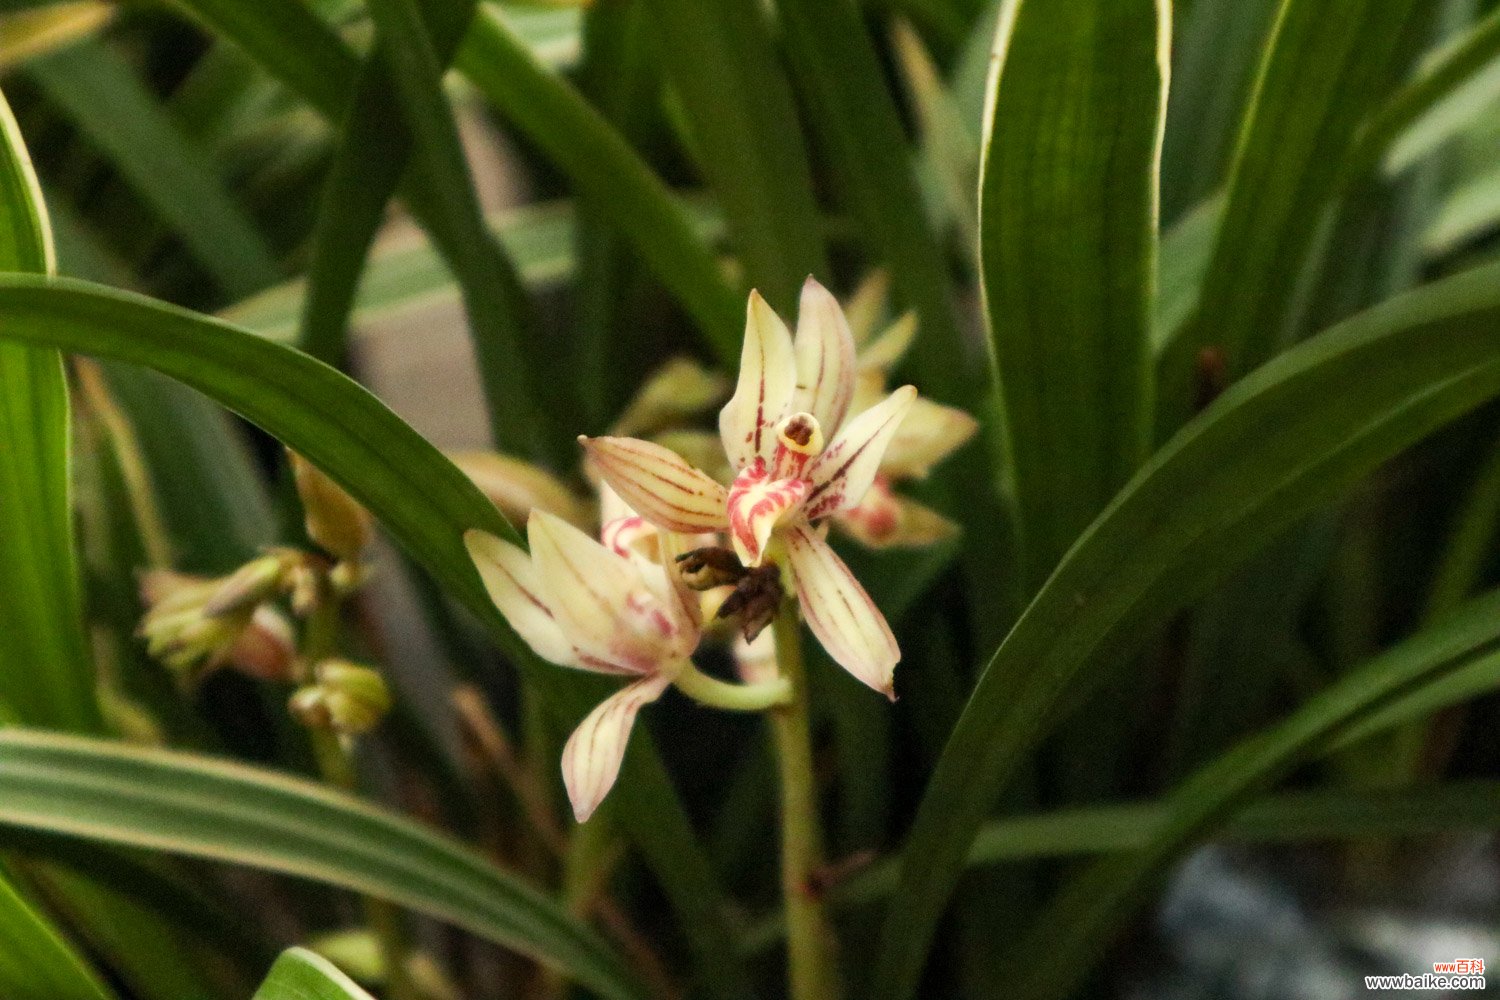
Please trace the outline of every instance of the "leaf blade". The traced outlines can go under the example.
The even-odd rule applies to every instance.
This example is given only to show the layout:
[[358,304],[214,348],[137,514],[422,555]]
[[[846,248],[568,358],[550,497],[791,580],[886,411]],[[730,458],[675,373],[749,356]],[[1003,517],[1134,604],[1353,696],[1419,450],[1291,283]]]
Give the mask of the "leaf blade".
[[1156,290],[1158,184],[1165,113],[1170,12],[1155,0],[1055,3],[1015,0],[1001,9],[984,134],[980,189],[980,263],[988,327],[999,375],[997,405],[1003,408],[1019,522],[1022,569],[1029,591],[1040,585],[1065,550],[1147,456],[1152,388],[1149,345]]
[[0,730],[0,783],[7,787],[0,816],[7,825],[257,867],[369,893],[445,920],[570,973],[602,995],[637,1000],[641,991],[608,947],[554,903],[456,843],[405,820],[317,784],[191,754],[146,749],[34,730]]
[[905,849],[901,903],[887,915],[882,999],[906,996],[916,983],[927,943],[983,816],[1074,685],[1103,671],[1284,526],[1443,422],[1499,392],[1500,268],[1481,268],[1429,286],[1362,314],[1283,355],[1243,380],[1183,430],[1137,475],[1070,551],[986,667],[928,785]]

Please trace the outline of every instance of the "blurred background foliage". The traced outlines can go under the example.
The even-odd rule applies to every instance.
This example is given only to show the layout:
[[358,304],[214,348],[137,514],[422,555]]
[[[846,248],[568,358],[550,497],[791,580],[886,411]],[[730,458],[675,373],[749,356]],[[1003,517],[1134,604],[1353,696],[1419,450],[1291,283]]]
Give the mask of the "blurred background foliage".
[[[584,828],[562,828],[556,761],[562,738],[599,689],[536,662],[485,609],[457,533],[499,517],[415,431],[447,451],[499,448],[586,490],[572,436],[608,431],[646,378],[676,356],[733,374],[750,286],[787,316],[808,273],[846,297],[877,268],[921,327],[901,372],[926,394],[981,417],[982,437],[917,487],[917,496],[962,525],[960,537],[918,552],[844,551],[901,637],[900,702],[889,708],[822,661],[814,671],[832,886],[851,997],[1123,995],[1169,962],[1150,912],[1164,878],[1194,845],[1213,837],[1297,870],[1308,897],[1383,901],[1425,854],[1500,823],[1500,760],[1496,751],[1500,461],[1500,9],[1480,0],[730,0],[623,0],[527,5],[457,0],[2,0],[0,82],[12,110],[0,334],[31,344],[3,356],[0,606],[0,778],[0,994],[160,999],[251,995],[281,948],[307,944],[372,991],[431,997],[568,996],[574,981],[610,996],[780,995],[773,770],[761,725],[669,699],[629,761],[619,801]],[[137,636],[143,568],[226,575],[268,546],[308,544],[280,440],[306,454],[370,508],[394,539],[337,627],[341,649],[384,670],[397,707],[357,755],[365,808],[269,773],[315,774],[313,750],[284,712],[286,689],[223,670],[188,688],[147,655]],[[290,956],[258,997],[357,995],[319,959]],[[30,277],[48,266],[23,183],[28,150],[56,243],[56,272],[193,311]],[[360,894],[396,902],[412,966],[393,978],[370,933]],[[100,358],[70,362],[71,426],[44,347]],[[310,359],[342,368],[401,420]],[[987,99],[998,15],[1005,62]]]

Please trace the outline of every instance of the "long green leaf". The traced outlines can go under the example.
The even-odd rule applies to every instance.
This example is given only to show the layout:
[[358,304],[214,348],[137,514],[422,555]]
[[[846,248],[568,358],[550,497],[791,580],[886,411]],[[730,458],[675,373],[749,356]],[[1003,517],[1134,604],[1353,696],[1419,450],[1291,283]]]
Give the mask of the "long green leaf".
[[1234,387],[1167,444],[1127,486],[1070,551],[987,665],[929,783],[903,854],[902,889],[885,928],[880,998],[907,997],[916,984],[929,940],[980,823],[1062,703],[1146,641],[1157,629],[1268,540],[1425,433],[1500,391],[1500,266],[1461,274],[1396,299],[1345,322],[1266,365]]
[[1451,137],[1479,115],[1492,108],[1500,92],[1500,10],[1492,11],[1424,62],[1415,75],[1388,98],[1362,128],[1353,159],[1355,169],[1369,169],[1384,156],[1384,168],[1389,174],[1401,171]]
[[[100,724],[93,693],[92,667],[83,630],[72,522],[69,473],[69,404],[61,358],[55,349],[0,344],[0,663],[0,697],[29,722],[91,730]],[[0,96],[0,269],[47,274],[55,268],[47,214],[24,143],[7,103]]]
[[[1013,950],[1016,996],[1037,1000],[1061,1000],[1087,975],[1099,953],[1154,879],[1201,834],[1229,816],[1252,795],[1315,750],[1391,702],[1460,667],[1481,651],[1493,652],[1500,641],[1500,594],[1473,601],[1438,627],[1429,628],[1343,678],[1305,703],[1283,722],[1243,742],[1197,772],[1166,799],[1167,820],[1138,851],[1093,863],[1072,878]],[[1067,969],[1042,972],[1031,967],[1031,949],[1040,945],[1056,951]]]
[[642,0],[652,17],[659,55],[688,116],[688,125],[702,156],[701,168],[723,208],[732,244],[744,265],[746,277],[783,314],[792,312],[803,280],[810,274],[828,275],[809,169],[794,103],[771,42],[765,10],[757,0]]
[[[1288,793],[1258,799],[1233,816],[1217,834],[1234,841],[1271,844],[1324,840],[1356,840],[1419,836],[1463,829],[1486,830],[1500,829],[1500,781],[1466,780],[1410,789],[1335,789]],[[1008,863],[1134,851],[1146,847],[1171,821],[1170,803],[1160,801],[1074,808],[989,821],[978,833],[965,862],[969,868]],[[828,901],[836,908],[856,907],[890,896],[898,886],[899,868],[894,859],[882,859],[833,889]],[[749,954],[768,948],[784,935],[784,922],[772,916],[746,930],[744,945]]]
[[643,261],[689,311],[723,364],[736,364],[743,332],[744,302],[738,290],[726,280],[708,244],[700,237],[688,213],[621,135],[565,81],[542,66],[507,26],[499,11],[486,7],[476,16],[456,63],[472,83],[511,121],[521,128],[569,178],[575,187],[630,241]]
[[[377,516],[398,544],[420,562],[446,590],[479,618],[544,699],[560,726],[571,727],[610,690],[595,679],[541,664],[492,605],[461,541],[464,530],[476,527],[519,542],[514,530],[462,472],[369,393],[327,365],[225,323],[139,296],[67,279],[46,280],[24,275],[0,275],[0,336],[150,367],[202,392],[260,426],[323,469]],[[635,732],[614,801],[618,816],[666,888],[694,941],[729,941],[729,934],[710,872],[647,731]],[[740,976],[732,949],[702,949],[728,969],[726,982]]]
[[1170,12],[1159,0],[1012,0],[1001,8],[980,181],[980,260],[988,324],[995,352],[1019,522],[1020,567],[1030,591],[1039,586],[1068,547],[1148,455],[1152,383],[1149,344],[1155,305],[1159,160],[1165,110]]
[[[460,293],[440,255],[428,241],[406,239],[376,248],[369,261],[354,302],[354,322],[368,322],[388,315],[438,304],[458,304]],[[571,202],[549,202],[492,214],[489,223],[515,262],[524,281],[535,290],[550,288],[574,273],[575,210]],[[271,288],[222,312],[224,318],[281,344],[296,342],[298,316],[305,307],[307,281],[298,279]],[[715,241],[723,235],[723,223],[717,213],[701,201],[688,201],[684,207],[701,239]]]
[[147,749],[32,730],[0,730],[0,821],[9,826],[240,864],[311,879],[383,898],[444,920],[533,957],[572,976],[605,997],[636,998],[642,994],[611,949],[554,903],[462,846],[417,825],[318,784],[190,754]]
[[947,402],[973,406],[988,388],[982,356],[973,343],[960,335],[944,254],[926,220],[913,167],[913,159],[886,79],[858,6],[851,0],[779,0],[778,8],[796,82],[807,99],[815,132],[825,148],[841,200],[847,205],[872,259],[889,271],[897,297],[920,316],[922,334],[912,348],[908,361],[924,392]]
[[107,1000],[108,992],[54,927],[25,901],[4,878],[0,876],[0,943],[0,993],[13,1000]]
[[368,994],[331,963],[315,953],[295,947],[285,952],[278,958],[252,1000],[373,1000]]
[[229,296],[238,298],[274,283],[281,276],[271,250],[240,207],[228,193],[209,158],[182,135],[122,57],[102,42],[86,41],[33,62],[28,69],[49,97],[65,110],[82,132],[106,153],[123,177],[180,237],[196,259]]
[[1201,347],[1220,347],[1233,378],[1248,372],[1284,343],[1295,314],[1298,283],[1317,261],[1317,236],[1325,213],[1342,180],[1357,129],[1385,91],[1398,45],[1414,18],[1425,16],[1424,5],[1407,0],[1283,0],[1241,133],[1228,183],[1223,219],[1195,318],[1163,362],[1161,393],[1163,429],[1170,432],[1190,410],[1194,363]]
[[[414,158],[421,166],[424,190],[430,202],[432,233],[462,287],[496,444],[518,454],[542,454],[562,465],[572,459],[577,448],[546,406],[531,350],[535,317],[513,265],[485,223],[450,105],[442,88],[443,60],[434,44],[438,13],[429,25],[415,0],[369,0],[367,5],[377,30],[377,46],[389,69],[398,102],[412,136]],[[473,3],[466,3],[456,13],[473,13]],[[469,18],[465,16],[454,37],[455,44]]]

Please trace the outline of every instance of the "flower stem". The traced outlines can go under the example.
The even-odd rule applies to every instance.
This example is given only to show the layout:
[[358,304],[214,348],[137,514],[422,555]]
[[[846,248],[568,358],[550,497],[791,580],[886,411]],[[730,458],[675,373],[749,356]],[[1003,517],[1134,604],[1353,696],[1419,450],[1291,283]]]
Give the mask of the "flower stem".
[[778,667],[791,689],[791,699],[769,713],[778,754],[782,797],[782,884],[787,922],[789,993],[792,1000],[832,1000],[839,995],[833,951],[834,940],[816,880],[824,861],[812,751],[806,674],[801,652],[800,625],[796,602],[783,601],[773,625]]
[[[393,904],[369,895],[361,895],[360,899],[369,931],[375,939],[386,971],[389,996],[394,1000],[413,1000],[420,996],[406,968],[407,944],[399,908]],[[302,660],[303,682],[309,681],[316,663],[336,652],[340,602],[325,577],[318,581],[318,597],[308,617],[303,637]],[[358,771],[349,746],[335,732],[320,728],[309,728],[308,733],[320,774],[327,784],[354,794],[359,792]]]
[[760,711],[787,703],[792,697],[792,684],[785,676],[764,683],[746,684],[732,684],[700,672],[690,661],[685,661],[673,682],[683,693],[703,704],[717,708],[736,711]]

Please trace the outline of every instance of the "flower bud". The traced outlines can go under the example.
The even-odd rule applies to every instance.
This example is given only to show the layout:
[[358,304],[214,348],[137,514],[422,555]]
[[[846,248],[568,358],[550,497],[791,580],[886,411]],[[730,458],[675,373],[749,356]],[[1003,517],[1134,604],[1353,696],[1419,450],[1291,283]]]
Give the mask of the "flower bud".
[[289,572],[301,555],[290,549],[275,549],[249,562],[219,581],[219,585],[204,606],[204,613],[211,615],[223,615],[250,608],[275,598],[286,588]]
[[644,436],[682,422],[721,401],[729,391],[727,381],[690,358],[678,357],[669,361],[647,379],[610,431],[614,436]]
[[380,674],[373,669],[341,660],[326,660],[319,663],[314,670],[314,683],[300,689],[290,698],[289,707],[292,714],[309,728],[327,729],[344,738],[365,733],[376,727],[392,706],[389,691]]
[[300,455],[288,450],[298,494],[304,509],[306,531],[311,541],[340,560],[355,561],[371,540],[373,527],[370,514],[330,478]]
[[480,489],[513,524],[524,524],[534,508],[560,517],[577,527],[587,530],[593,519],[587,505],[556,477],[543,468],[510,456],[493,452],[458,452],[447,455]]
[[293,679],[296,657],[296,648],[290,623],[283,614],[268,606],[262,606],[255,609],[249,622],[229,650],[226,663],[249,677],[262,681],[285,683]]

